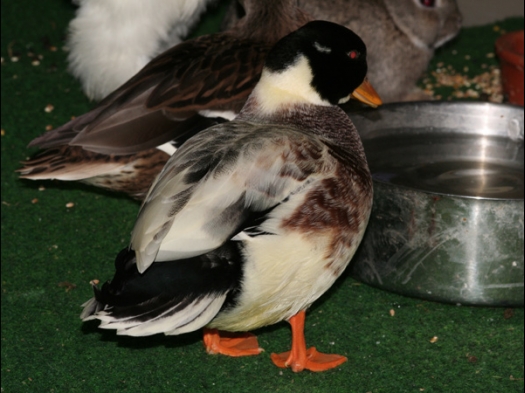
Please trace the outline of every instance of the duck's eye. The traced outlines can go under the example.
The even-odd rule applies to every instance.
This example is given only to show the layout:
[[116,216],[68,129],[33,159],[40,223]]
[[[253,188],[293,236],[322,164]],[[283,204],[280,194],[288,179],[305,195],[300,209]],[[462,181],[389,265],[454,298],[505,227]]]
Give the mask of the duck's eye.
[[348,55],[351,59],[356,59],[360,56],[360,52],[356,51],[357,50],[353,50],[349,52]]
[[424,7],[433,8],[435,7],[435,0],[419,0],[420,4],[424,6]]

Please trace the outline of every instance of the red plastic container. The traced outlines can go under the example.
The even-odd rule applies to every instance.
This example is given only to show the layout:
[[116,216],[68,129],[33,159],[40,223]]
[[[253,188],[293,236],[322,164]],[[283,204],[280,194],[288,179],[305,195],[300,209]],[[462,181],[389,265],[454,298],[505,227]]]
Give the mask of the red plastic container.
[[501,74],[503,91],[509,102],[515,104],[524,106],[524,31],[522,30],[505,34],[498,38],[495,45],[496,53],[500,60]]

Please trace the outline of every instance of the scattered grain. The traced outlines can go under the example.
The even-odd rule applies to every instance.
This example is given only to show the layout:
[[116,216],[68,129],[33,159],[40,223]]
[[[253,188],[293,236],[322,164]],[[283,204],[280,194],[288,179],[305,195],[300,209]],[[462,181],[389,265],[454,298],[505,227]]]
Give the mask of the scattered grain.
[[45,130],[47,131],[51,131],[53,128],[54,127],[50,124],[48,125],[46,125]]
[[[490,102],[502,103],[503,99],[500,71],[498,67],[494,65],[492,66],[486,66],[487,70],[481,74],[473,77],[460,73],[455,70],[450,66],[438,68],[430,73],[435,81],[431,82],[425,83],[425,91],[436,98],[434,89],[440,86],[450,87],[454,90],[451,97],[447,97],[448,101],[454,98],[474,98],[478,99],[484,97]],[[463,69],[468,71],[468,66]]]
[[505,319],[509,319],[513,317],[514,315],[514,310],[512,308],[509,308],[505,309],[503,314],[504,318]]
[[72,202],[68,202],[65,206],[67,207],[65,208],[70,208],[74,207],[74,203]]
[[40,65],[40,61],[38,60],[33,60],[31,63],[31,65],[35,66],[39,66]]
[[46,188],[42,185],[40,185],[38,189],[40,191],[44,191],[45,189]]
[[438,337],[437,336],[433,336],[429,341],[431,342],[429,343],[434,343],[438,341]]
[[38,199],[36,198],[35,198],[31,200],[31,203],[34,204],[38,203]]
[[5,130],[3,129],[1,129],[1,136],[5,136]]
[[49,105],[46,105],[45,109],[44,109],[46,113],[49,113],[53,111],[54,110],[54,106],[51,104],[47,104]]
[[67,292],[71,291],[71,290],[76,288],[76,285],[70,282],[66,281],[58,283],[59,288],[60,287],[64,287],[66,291]]
[[390,309],[389,313],[391,317],[395,316],[395,310],[394,309]]
[[19,57],[17,56],[13,56],[10,58],[11,62],[17,62],[19,61]]

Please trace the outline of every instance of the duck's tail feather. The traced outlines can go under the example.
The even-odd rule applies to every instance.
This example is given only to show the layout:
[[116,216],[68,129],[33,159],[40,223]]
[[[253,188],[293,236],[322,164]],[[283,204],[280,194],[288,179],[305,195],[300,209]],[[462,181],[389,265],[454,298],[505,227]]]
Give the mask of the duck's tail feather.
[[22,179],[41,180],[55,179],[63,181],[78,181],[117,192],[123,192],[141,201],[145,196],[153,181],[169,159],[170,155],[159,149],[149,149],[136,154],[124,156],[110,155],[105,155],[88,151],[76,146],[69,146],[65,145],[57,148],[44,151],[34,157],[23,162],[23,167],[17,170]]
[[114,278],[103,285],[101,289],[94,286],[95,297],[83,304],[84,309],[80,316],[84,320],[99,319],[101,328],[117,330],[117,334],[136,336],[144,336],[160,333],[175,335],[196,330],[208,324],[222,308],[226,300],[239,288],[241,279],[242,260],[238,242],[231,242],[215,251],[197,257],[181,260],[155,263],[141,275],[136,268],[135,251],[126,248],[118,254],[116,261],[116,272]]

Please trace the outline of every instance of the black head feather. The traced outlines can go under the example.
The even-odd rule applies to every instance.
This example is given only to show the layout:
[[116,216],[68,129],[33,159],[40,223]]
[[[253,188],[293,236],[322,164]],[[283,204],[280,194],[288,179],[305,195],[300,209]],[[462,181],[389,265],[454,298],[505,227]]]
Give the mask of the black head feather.
[[345,27],[331,22],[323,21],[313,21],[280,40],[269,53],[265,64],[266,68],[273,72],[282,72],[295,63],[300,56],[305,56],[309,62],[313,75],[311,85],[320,95],[324,99],[335,105],[341,99],[350,95],[363,81],[367,73],[366,52],[366,46],[359,36]]

